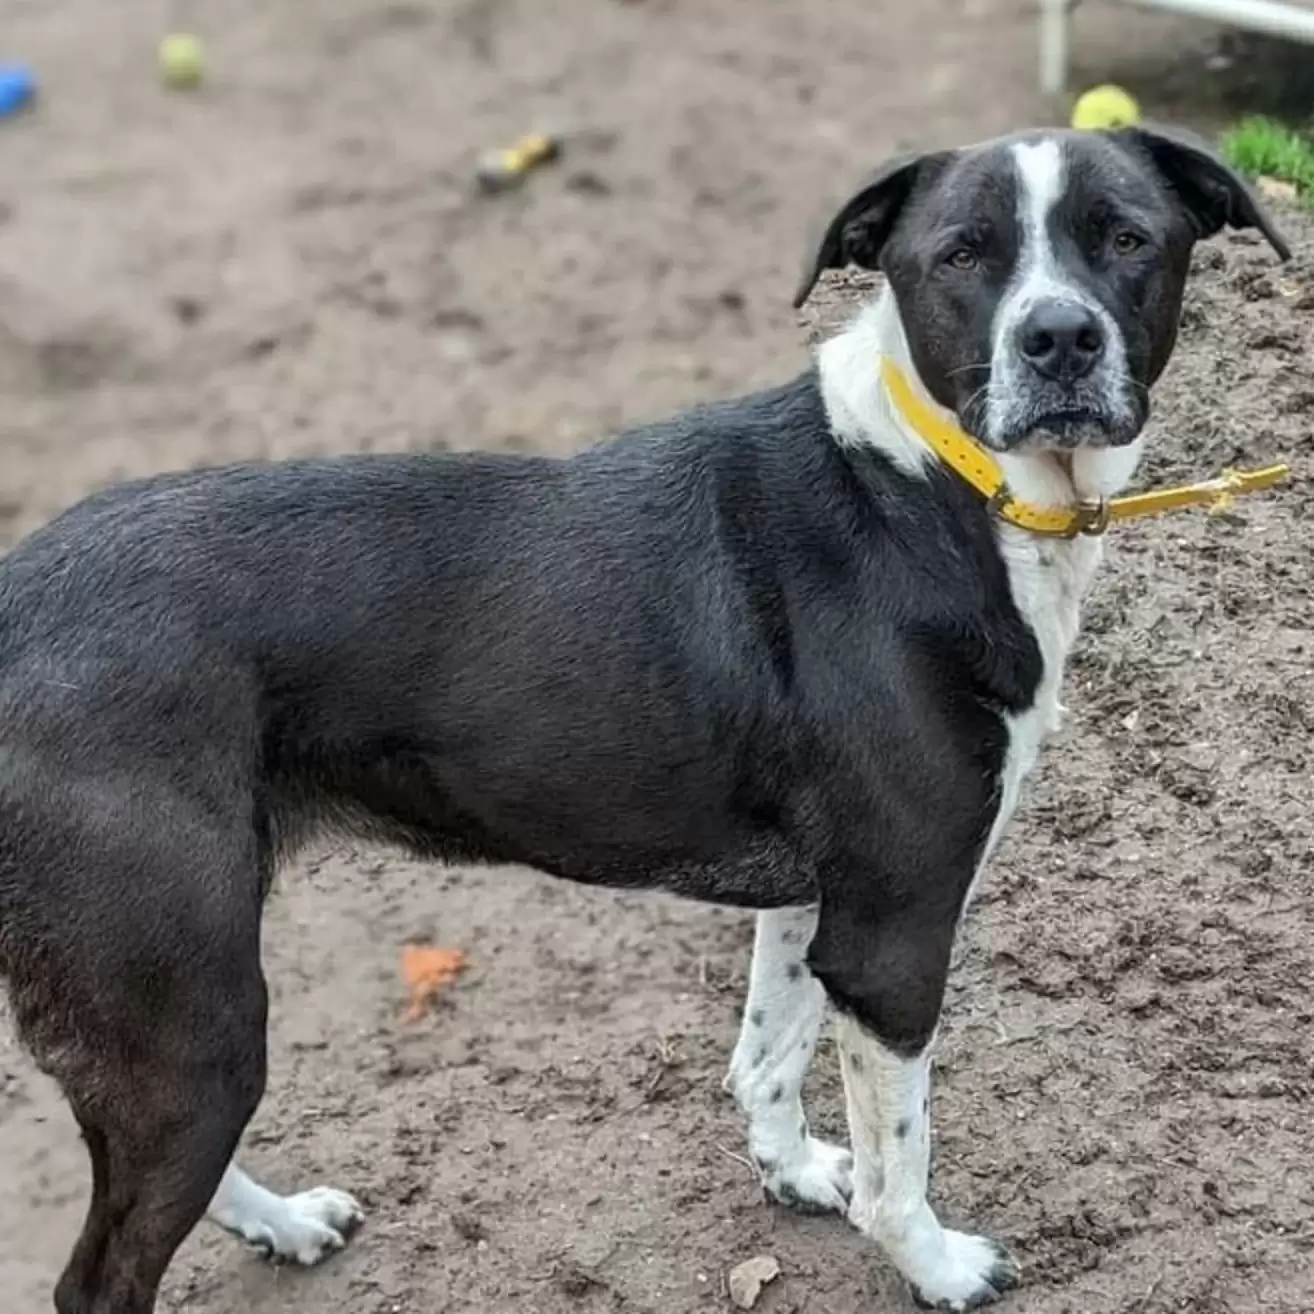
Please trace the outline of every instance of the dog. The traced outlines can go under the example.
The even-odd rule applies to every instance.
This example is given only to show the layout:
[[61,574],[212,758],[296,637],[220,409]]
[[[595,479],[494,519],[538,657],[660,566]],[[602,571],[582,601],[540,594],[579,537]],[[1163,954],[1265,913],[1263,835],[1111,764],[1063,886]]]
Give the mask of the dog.
[[[1014,502],[1063,515],[1119,491],[1137,470],[1150,388],[1169,361],[1193,244],[1226,226],[1257,229],[1283,259],[1286,243],[1243,181],[1193,138],[1148,127],[1093,134],[1043,130],[889,162],[825,225],[797,293],[801,305],[825,270],[854,265],[884,272],[884,290],[792,383],[639,429],[565,459],[482,454],[342,457],[170,474],[95,494],[28,537],[0,563],[0,956],[19,1033],[68,1098],[92,1159],[93,1191],[86,1223],[54,1294],[58,1314],[150,1314],[171,1255],[204,1214],[274,1257],[311,1264],[342,1245],[361,1215],[350,1195],[325,1187],[281,1198],[244,1175],[232,1157],[266,1086],[266,994],[259,953],[262,904],[281,862],[323,831],[345,832],[443,862],[517,864],[603,887],[649,888],[759,911],[748,997],[727,1083],[746,1113],[751,1151],[772,1196],[803,1208],[839,1211],[880,1246],[925,1305],[964,1311],[1018,1284],[1019,1267],[997,1241],[944,1229],[927,1202],[931,1052],[959,919],[1060,710],[1060,679],[1102,546],[1096,532],[1036,533],[1007,512]],[[852,1150],[813,1138],[799,1093],[824,1017],[835,1008]],[[932,449],[918,406],[1004,474],[1007,490],[988,500]]]

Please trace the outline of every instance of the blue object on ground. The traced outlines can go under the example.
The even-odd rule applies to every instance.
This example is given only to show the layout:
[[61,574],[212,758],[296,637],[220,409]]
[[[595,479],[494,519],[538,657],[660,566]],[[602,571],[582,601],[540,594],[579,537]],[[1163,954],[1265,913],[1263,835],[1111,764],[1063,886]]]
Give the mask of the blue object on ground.
[[31,100],[36,90],[35,78],[31,70],[20,64],[0,64],[0,117],[8,116],[21,108]]

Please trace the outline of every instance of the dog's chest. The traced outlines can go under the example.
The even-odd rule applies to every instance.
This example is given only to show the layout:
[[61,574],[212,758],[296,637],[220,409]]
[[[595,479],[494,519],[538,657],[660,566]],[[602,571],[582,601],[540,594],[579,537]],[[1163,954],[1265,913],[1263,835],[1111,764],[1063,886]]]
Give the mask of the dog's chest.
[[1033,709],[1018,720],[1034,715],[1039,720],[1039,740],[1060,728],[1062,711],[1060,692],[1066,662],[1079,632],[1081,609],[1102,556],[1101,540],[1084,536],[1069,540],[1040,538],[1008,526],[1000,526],[1000,549],[1005,561],[1015,605],[1034,634],[1041,651],[1043,670]]
[[1102,545],[1097,539],[1043,540],[1006,525],[1000,525],[998,543],[1007,569],[1014,602],[1025,623],[1032,629],[1042,654],[1042,673],[1031,708],[1005,717],[1009,739],[998,784],[998,808],[966,903],[970,905],[989,861],[1016,808],[1023,783],[1034,767],[1044,740],[1061,727],[1063,711],[1060,694],[1065,663],[1078,634],[1081,605],[1102,556]]
[[1031,708],[1006,717],[1009,740],[999,784],[999,806],[978,873],[978,879],[1016,807],[1022,784],[1035,766],[1043,741],[1061,727],[1063,711],[1060,694],[1065,665],[1078,633],[1081,607],[1101,558],[1103,544],[1097,539],[1083,537],[1071,540],[1040,539],[1024,531],[1001,524],[998,540],[1016,607],[1034,634],[1042,655],[1042,673]]

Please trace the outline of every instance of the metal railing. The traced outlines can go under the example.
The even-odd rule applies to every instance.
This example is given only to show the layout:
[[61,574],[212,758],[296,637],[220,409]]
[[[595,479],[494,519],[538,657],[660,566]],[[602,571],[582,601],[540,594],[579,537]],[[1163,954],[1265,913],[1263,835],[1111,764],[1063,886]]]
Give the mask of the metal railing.
[[[1294,41],[1314,44],[1314,5],[1282,2],[1278,0],[1118,0],[1144,8],[1177,13]],[[1056,95],[1066,91],[1070,58],[1070,16],[1077,0],[1040,0],[1040,86],[1045,94]]]

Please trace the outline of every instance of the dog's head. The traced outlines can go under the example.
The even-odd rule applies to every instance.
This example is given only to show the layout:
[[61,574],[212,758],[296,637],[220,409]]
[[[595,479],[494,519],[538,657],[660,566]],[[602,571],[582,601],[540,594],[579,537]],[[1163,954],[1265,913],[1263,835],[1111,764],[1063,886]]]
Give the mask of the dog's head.
[[830,219],[796,295],[796,307],[805,301],[823,270],[853,264],[883,271],[895,296],[914,366],[933,399],[954,412],[963,428],[998,451],[1124,445],[1136,439],[1148,415],[1148,390],[1165,367],[1175,342],[1181,297],[1194,242],[1229,227],[1258,229],[1284,260],[1288,247],[1241,178],[1201,144],[1178,132],[1135,128],[1102,133],[1036,131],[961,150],[901,158],[885,166]]

